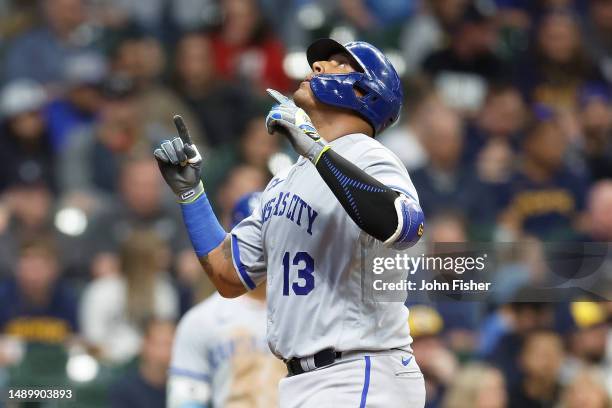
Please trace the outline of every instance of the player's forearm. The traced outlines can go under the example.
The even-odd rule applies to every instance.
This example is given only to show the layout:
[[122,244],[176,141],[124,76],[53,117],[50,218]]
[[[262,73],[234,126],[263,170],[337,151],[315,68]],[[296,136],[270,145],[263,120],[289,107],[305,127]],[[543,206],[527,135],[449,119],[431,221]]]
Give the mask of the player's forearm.
[[224,240],[221,244],[206,255],[199,257],[200,264],[221,295],[227,298],[232,298],[237,297],[247,292],[247,290],[244,285],[240,280],[234,268],[231,251],[231,235],[227,234]]
[[244,287],[238,294],[236,282],[242,285],[233,266],[231,256],[225,256],[223,252],[223,244],[227,235],[213,211],[205,192],[201,177],[202,157],[193,143],[186,125],[180,115],[175,115],[174,120],[179,136],[169,141],[163,141],[158,148],[153,151],[164,180],[178,197],[184,220],[193,248],[203,267],[223,297],[237,296],[245,291]]
[[315,162],[316,169],[339,201],[347,213],[362,230],[381,241],[386,242],[390,240],[403,242],[407,246],[416,243],[422,234],[423,215],[418,203],[410,201],[374,178],[358,167],[335,152],[327,146]]
[[220,224],[211,207],[206,195],[203,191],[189,202],[180,202],[185,224],[195,252],[203,268],[221,295],[225,297],[235,297],[245,293],[246,289],[240,280],[234,268],[231,253],[231,242],[230,237]]

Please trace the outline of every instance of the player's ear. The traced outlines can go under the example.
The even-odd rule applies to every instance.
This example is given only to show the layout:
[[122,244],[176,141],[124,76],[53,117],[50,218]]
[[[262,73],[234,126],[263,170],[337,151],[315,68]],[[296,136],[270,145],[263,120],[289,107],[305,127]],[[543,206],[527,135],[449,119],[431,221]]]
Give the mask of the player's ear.
[[325,73],[325,69],[323,63],[320,61],[315,61],[312,65],[312,69],[314,73],[318,74],[322,74]]

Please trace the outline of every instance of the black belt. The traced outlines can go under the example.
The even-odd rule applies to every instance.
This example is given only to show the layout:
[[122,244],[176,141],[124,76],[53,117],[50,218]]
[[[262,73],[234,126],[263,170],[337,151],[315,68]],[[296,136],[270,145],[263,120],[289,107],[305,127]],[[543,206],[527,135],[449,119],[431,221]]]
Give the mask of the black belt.
[[[319,352],[310,357],[293,358],[287,361],[286,364],[288,372],[288,376],[298,375],[315,369],[316,368],[321,368],[332,364],[341,357],[342,353],[330,348],[319,351]],[[305,369],[302,367],[302,363],[307,364],[306,361],[312,358],[314,362],[314,367],[307,365],[309,369]]]

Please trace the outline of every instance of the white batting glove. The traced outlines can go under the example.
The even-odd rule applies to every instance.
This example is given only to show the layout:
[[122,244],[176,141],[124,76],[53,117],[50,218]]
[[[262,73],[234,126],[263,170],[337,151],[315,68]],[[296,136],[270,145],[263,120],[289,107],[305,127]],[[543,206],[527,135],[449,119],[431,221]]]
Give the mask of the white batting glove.
[[271,89],[267,89],[268,94],[274,98],[279,104],[272,107],[266,119],[266,123],[267,129],[270,134],[278,132],[284,135],[290,142],[297,153],[305,157],[315,164],[327,145],[318,133],[305,111],[298,107],[288,98],[276,91]]

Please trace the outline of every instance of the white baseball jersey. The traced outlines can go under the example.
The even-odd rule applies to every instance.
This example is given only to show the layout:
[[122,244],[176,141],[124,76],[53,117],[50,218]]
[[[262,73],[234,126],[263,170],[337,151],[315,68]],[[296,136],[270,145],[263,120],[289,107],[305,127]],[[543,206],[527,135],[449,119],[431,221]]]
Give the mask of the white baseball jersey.
[[[323,349],[331,347],[338,351],[361,350],[385,350],[393,348],[409,348],[411,340],[407,323],[408,311],[402,303],[375,303],[362,300],[361,277],[361,246],[371,249],[383,244],[361,231],[345,211],[310,161],[301,157],[295,165],[276,175],[267,186],[255,211],[232,230],[232,254],[235,266],[242,281],[250,290],[267,279],[268,312],[267,331],[268,344],[273,353],[283,359],[309,356]],[[404,166],[393,153],[373,138],[363,134],[352,134],[340,138],[330,143],[335,151],[385,185],[418,201],[417,193]]]
[[271,354],[266,343],[266,308],[264,303],[245,296],[235,299],[225,299],[216,293],[192,309],[180,320],[173,348],[168,391],[168,407],[194,406],[265,408],[277,406],[278,393],[277,388],[279,380],[287,374],[285,365]]

